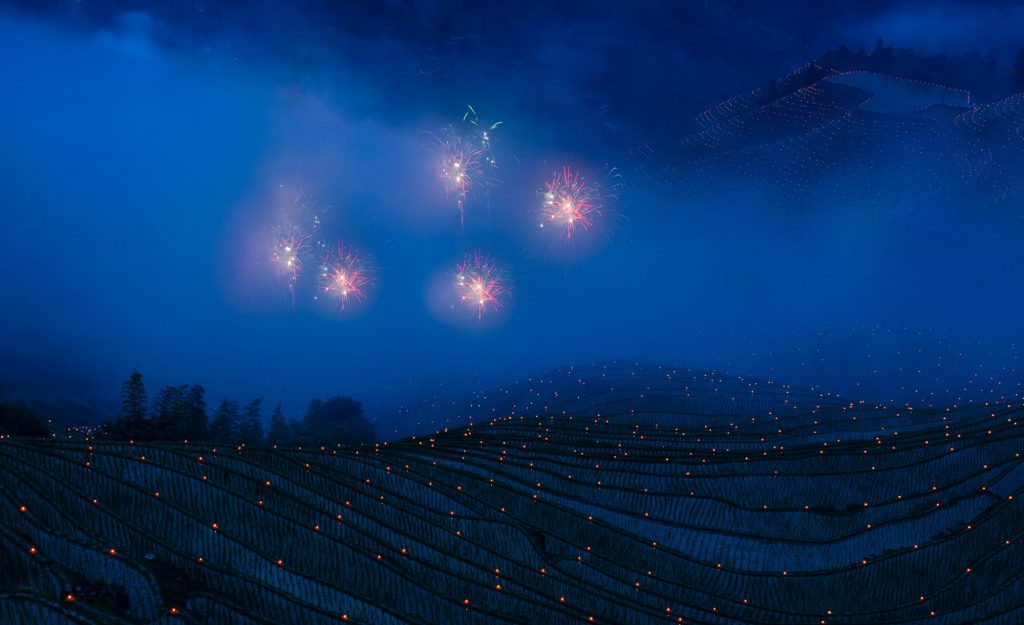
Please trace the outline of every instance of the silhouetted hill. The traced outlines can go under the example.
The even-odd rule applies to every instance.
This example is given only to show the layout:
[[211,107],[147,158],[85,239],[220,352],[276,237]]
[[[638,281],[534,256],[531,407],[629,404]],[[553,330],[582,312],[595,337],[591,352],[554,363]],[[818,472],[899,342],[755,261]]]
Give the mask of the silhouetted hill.
[[699,130],[673,144],[667,141],[648,143],[633,150],[653,179],[667,184],[681,201],[727,196],[752,199],[764,208],[792,212],[843,210],[947,210],[969,198],[973,208],[1018,207],[1024,198],[1024,182],[1018,174],[1024,166],[1024,94],[1013,95],[989,104],[978,104],[968,91],[889,75],[860,71],[842,71],[815,62],[754,91],[722,102],[696,117]]

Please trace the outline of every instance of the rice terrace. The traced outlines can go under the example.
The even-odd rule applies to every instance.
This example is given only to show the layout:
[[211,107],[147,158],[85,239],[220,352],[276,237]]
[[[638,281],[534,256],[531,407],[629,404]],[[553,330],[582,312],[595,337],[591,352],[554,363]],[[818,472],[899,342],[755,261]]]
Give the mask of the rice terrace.
[[1020,599],[1022,526],[1021,404],[948,409],[902,410],[851,403],[831,395],[706,373],[621,363],[552,372],[502,396],[501,417],[427,435],[342,450],[95,442],[40,442],[10,438],[2,441],[4,593],[0,606],[2,622],[132,623],[143,622],[250,623],[538,623],[795,623],[1018,622],[1024,609]]
[[287,0],[0,0],[0,443],[0,625],[1019,625],[1024,623],[1024,325],[1024,0]]

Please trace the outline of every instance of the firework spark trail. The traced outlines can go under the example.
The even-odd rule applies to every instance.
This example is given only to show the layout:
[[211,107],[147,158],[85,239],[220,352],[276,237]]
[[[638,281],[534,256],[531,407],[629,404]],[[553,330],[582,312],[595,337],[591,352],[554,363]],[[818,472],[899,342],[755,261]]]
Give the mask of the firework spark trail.
[[285,277],[293,309],[295,311],[299,292],[303,291],[307,273],[311,268],[315,274],[315,267],[318,260],[326,255],[329,250],[323,238],[321,217],[330,207],[319,202],[315,197],[299,189],[289,206],[281,207],[275,223],[271,225],[270,259],[280,279]]
[[485,127],[481,124],[477,113],[471,105],[467,105],[467,110],[463,117],[462,121],[471,125],[479,131],[477,140],[480,146],[484,151],[484,162],[494,168],[498,164],[494,156],[492,139],[493,133],[497,128],[504,124],[501,120]]
[[355,253],[351,246],[346,247],[343,243],[338,242],[336,251],[332,251],[326,255],[323,261],[321,271],[321,282],[324,293],[335,296],[339,301],[340,308],[343,312],[351,297],[358,302],[364,300],[373,282],[373,270],[372,263],[367,259]]
[[275,228],[274,238],[272,246],[271,259],[277,271],[279,277],[286,277],[288,289],[291,296],[293,310],[296,303],[296,288],[300,276],[312,250],[311,243],[311,235],[305,233],[298,227],[291,225],[289,226]]
[[462,119],[463,125],[457,128],[454,124],[447,126],[441,136],[435,137],[440,148],[438,172],[448,197],[454,197],[460,217],[460,226],[465,227],[466,204],[470,196],[495,184],[497,164],[493,148],[493,133],[503,122],[497,122],[485,127],[480,124],[476,111],[470,105]]
[[454,196],[460,215],[460,224],[464,226],[466,200],[477,185],[487,185],[487,179],[484,166],[485,151],[483,147],[470,144],[458,135],[452,134],[447,138],[441,141],[441,156],[439,173],[449,197]]
[[569,166],[564,166],[561,172],[556,172],[552,179],[545,184],[543,191],[542,217],[540,227],[542,228],[549,223],[557,224],[564,229],[566,240],[571,240],[577,227],[588,229],[593,225],[592,215],[601,211],[601,191],[599,186],[587,183],[579,172],[573,172]]
[[474,252],[457,265],[455,277],[455,289],[460,300],[476,311],[477,321],[481,320],[488,307],[496,311],[503,307],[508,294],[509,288],[504,275],[498,265],[478,252]]

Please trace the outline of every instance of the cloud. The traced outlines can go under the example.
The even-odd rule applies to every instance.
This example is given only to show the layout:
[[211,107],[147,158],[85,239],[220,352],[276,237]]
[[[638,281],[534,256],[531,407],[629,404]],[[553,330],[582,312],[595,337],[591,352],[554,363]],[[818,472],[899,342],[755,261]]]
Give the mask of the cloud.
[[[924,284],[906,268],[893,280],[891,268],[909,266],[894,250],[902,242],[892,225],[828,222],[825,233],[775,220],[756,202],[678,202],[636,181],[620,204],[630,230],[579,263],[559,264],[525,253],[523,231],[543,179],[564,162],[627,165],[623,145],[637,135],[675,141],[678,121],[734,91],[751,87],[808,58],[769,28],[755,28],[732,9],[678,11],[671,23],[635,4],[607,5],[619,13],[557,7],[473,8],[432,13],[408,35],[385,17],[266,10],[235,16],[220,4],[220,17],[167,15],[171,3],[153,2],[145,12],[119,13],[81,25],[0,13],[0,71],[14,87],[1,102],[0,147],[0,204],[6,209],[0,244],[11,259],[0,277],[13,305],[0,308],[0,341],[7,356],[31,356],[32,372],[76,391],[94,385],[112,393],[130,369],[140,368],[154,384],[203,382],[213,395],[278,397],[295,406],[317,394],[388,392],[395,380],[467,379],[483,370],[527,375],[552,366],[625,355],[713,366],[743,347],[743,333],[903,312],[890,306],[892,292],[950,317],[963,311],[932,305],[948,289],[944,265],[928,271],[927,262],[950,263],[946,249],[928,251],[912,266],[933,279]],[[351,320],[291,311],[281,290],[269,292],[277,307],[262,306],[248,282],[275,287],[258,234],[270,226],[280,185],[319,193],[329,205],[329,236],[364,245],[380,266],[379,298],[370,314]],[[426,134],[457,118],[470,103],[487,119],[501,119],[502,187],[473,203],[466,231],[434,179]],[[423,303],[424,283],[476,246],[513,265],[516,308],[496,331],[466,333],[437,322]],[[946,20],[942,13],[893,9],[856,23],[870,43],[881,28],[912,35],[914,19]],[[682,338],[714,326],[726,337],[721,348],[686,350]],[[800,28],[823,21],[823,12],[803,17]],[[783,6],[781,22],[796,11]],[[932,43],[950,36],[936,30]]]
[[150,14],[142,11],[133,11],[116,15],[110,28],[102,29],[96,36],[102,44],[112,48],[127,56],[145,59],[153,59],[159,54],[153,38],[157,30],[161,25],[156,22]]

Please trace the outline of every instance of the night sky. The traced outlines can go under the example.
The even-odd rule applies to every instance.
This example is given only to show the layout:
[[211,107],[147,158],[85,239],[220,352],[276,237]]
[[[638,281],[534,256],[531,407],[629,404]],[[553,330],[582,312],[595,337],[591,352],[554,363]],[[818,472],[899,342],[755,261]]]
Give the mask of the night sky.
[[[416,430],[416,416],[395,417],[395,405],[488,388],[559,366],[621,358],[721,370],[897,401],[978,394],[997,383],[1019,389],[1016,359],[1024,270],[1020,242],[1024,228],[1017,203],[974,209],[972,196],[945,198],[933,209],[863,211],[856,202],[783,211],[767,208],[767,200],[741,192],[691,202],[645,175],[631,149],[647,141],[673,142],[695,130],[692,119],[705,108],[785,74],[838,45],[871,48],[877,39],[934,53],[991,52],[1005,69],[1024,40],[1024,7],[1007,2],[657,3],[570,2],[559,8],[478,2],[303,3],[246,10],[211,2],[0,2],[0,192],[3,298],[0,308],[0,395],[7,399],[71,398],[116,407],[119,384],[134,368],[144,373],[151,392],[165,384],[201,383],[211,398],[263,396],[295,416],[311,397],[344,394],[365,399],[382,432]],[[376,276],[365,300],[344,307],[312,298],[315,287],[296,288],[294,300],[272,257],[274,228],[295,217],[297,199],[316,209],[327,244],[342,240],[373,261]],[[495,183],[468,195],[463,227],[454,201],[438,177],[438,141],[449,124],[464,132],[467,105],[494,129]],[[601,212],[570,241],[537,227],[543,185],[566,164],[603,188]],[[500,263],[510,288],[502,310],[451,310],[447,299],[456,262],[477,249]]]

